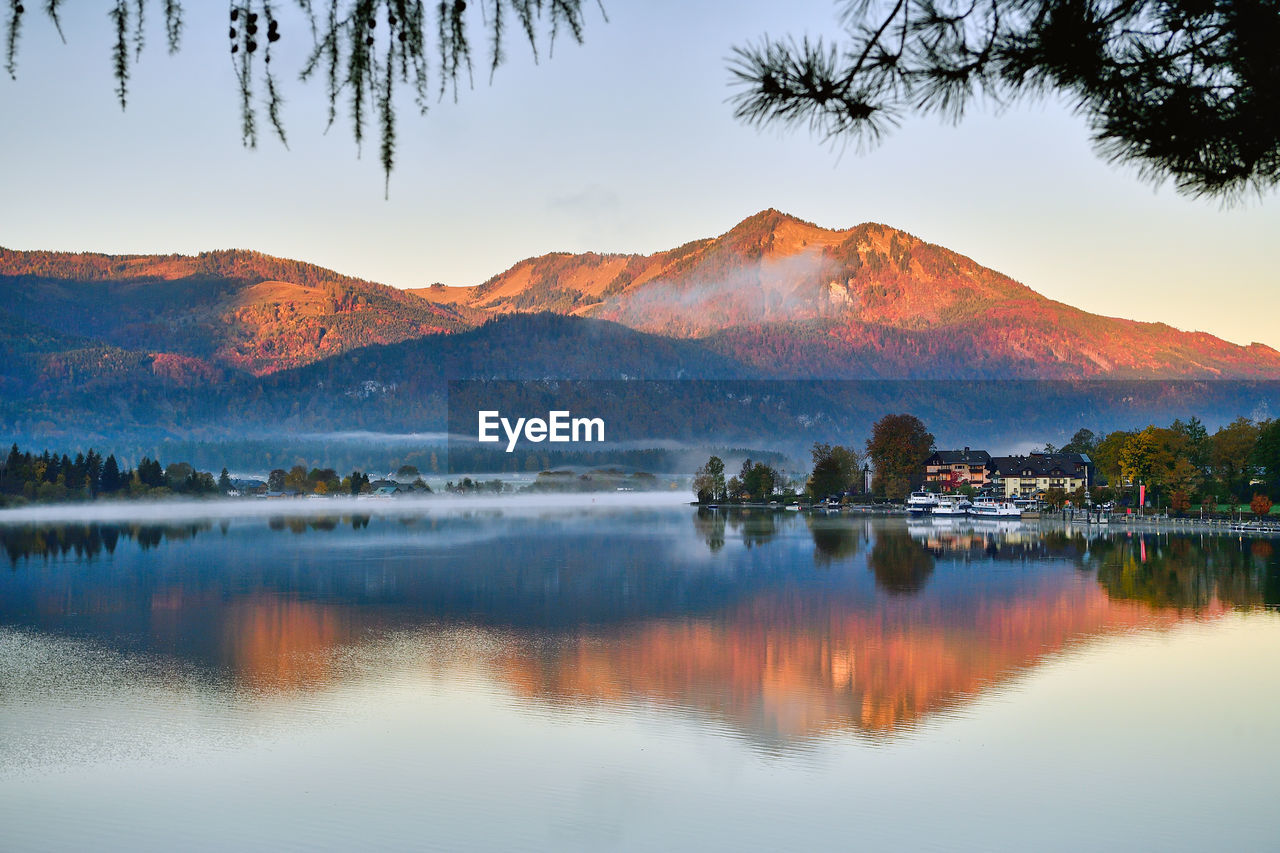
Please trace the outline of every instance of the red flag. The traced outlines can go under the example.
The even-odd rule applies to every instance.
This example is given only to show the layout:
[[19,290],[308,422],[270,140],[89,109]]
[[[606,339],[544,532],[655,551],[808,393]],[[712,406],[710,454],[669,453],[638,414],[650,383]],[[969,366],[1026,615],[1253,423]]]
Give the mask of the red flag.
[[1146,488],[1145,484],[1140,485],[1140,496],[1139,505],[1140,507],[1145,506],[1145,498]]

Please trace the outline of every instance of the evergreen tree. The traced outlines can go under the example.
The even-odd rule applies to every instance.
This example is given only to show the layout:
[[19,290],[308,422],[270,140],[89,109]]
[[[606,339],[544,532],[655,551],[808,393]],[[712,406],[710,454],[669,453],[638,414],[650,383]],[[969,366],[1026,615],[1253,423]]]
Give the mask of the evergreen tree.
[[96,496],[99,490],[103,464],[101,456],[95,450],[91,448],[86,457],[86,468],[85,477],[91,493]]
[[148,457],[144,456],[138,466],[136,473],[140,483],[149,488],[158,488],[166,485],[164,472],[158,460],[152,460]]
[[102,492],[111,493],[118,491],[122,485],[122,481],[118,463],[114,454],[110,454],[107,458],[103,465],[102,472],[100,478],[100,489]]
[[957,120],[975,98],[1002,104],[1056,92],[1087,120],[1097,149],[1109,159],[1136,164],[1140,174],[1159,181],[1170,177],[1182,192],[1229,197],[1246,190],[1265,190],[1280,181],[1280,126],[1275,105],[1280,85],[1273,56],[1280,30],[1275,4],[1222,0],[996,0],[981,4],[958,0],[848,0],[843,39],[765,40],[736,50],[732,70],[739,85],[734,115],[751,124],[805,125],[827,137],[874,142],[909,113],[932,113]]

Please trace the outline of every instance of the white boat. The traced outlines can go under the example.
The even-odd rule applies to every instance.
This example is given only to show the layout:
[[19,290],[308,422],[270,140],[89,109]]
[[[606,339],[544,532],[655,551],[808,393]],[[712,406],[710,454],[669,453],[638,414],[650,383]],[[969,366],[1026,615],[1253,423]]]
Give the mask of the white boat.
[[916,492],[912,492],[906,500],[906,507],[909,513],[916,515],[932,512],[937,506],[939,502],[937,495],[923,490]]
[[938,499],[936,506],[933,508],[932,513],[935,517],[962,517],[966,515],[971,505],[969,501],[963,498],[942,497]]
[[1000,501],[988,499],[979,499],[972,504],[968,511],[971,518],[1012,519],[1020,519],[1022,510],[1012,501]]

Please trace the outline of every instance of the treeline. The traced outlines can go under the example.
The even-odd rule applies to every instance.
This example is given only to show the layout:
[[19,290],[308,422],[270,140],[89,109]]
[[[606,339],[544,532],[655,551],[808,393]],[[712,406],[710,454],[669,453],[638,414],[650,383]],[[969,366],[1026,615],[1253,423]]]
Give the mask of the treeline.
[[714,455],[694,473],[692,489],[699,503],[746,503],[776,500],[796,500],[802,494],[810,500],[834,499],[842,500],[853,494],[860,494],[863,481],[861,466],[862,458],[857,451],[838,445],[814,443],[811,452],[814,467],[802,485],[771,464],[746,457],[737,474],[726,478],[724,461]]
[[72,458],[65,453],[60,456],[47,450],[38,455],[30,451],[23,452],[15,442],[0,469],[0,502],[6,503],[91,500],[100,496],[161,496],[169,494],[197,495],[217,493],[220,486],[211,473],[197,471],[188,463],[180,462],[162,466],[160,462],[144,456],[135,469],[122,468],[113,453],[105,457],[92,448]]
[[[44,451],[39,454],[21,450],[15,442],[0,467],[0,505],[120,498],[238,495],[242,494],[355,495],[372,493],[383,481],[372,481],[367,473],[356,470],[342,477],[333,469],[296,465],[289,469],[277,468],[271,471],[266,481],[233,481],[224,466],[217,478],[209,471],[199,471],[186,461],[164,464],[145,455],[135,468],[122,467],[113,453],[105,457],[92,448],[73,457]],[[401,491],[432,492],[413,465],[401,465],[396,474]]]
[[1280,500],[1280,420],[1255,421],[1241,416],[1210,434],[1196,417],[1186,420],[1176,419],[1167,427],[1148,426],[1140,430],[1116,431],[1100,436],[1087,429],[1078,430],[1070,442],[1059,449],[1047,444],[1046,450],[1087,453],[1096,465],[1098,487],[1094,489],[1093,500],[1125,499],[1134,486],[1146,485],[1149,497],[1176,512],[1197,504],[1252,504],[1258,496],[1270,501]]
[[[746,459],[737,475],[726,479],[723,460],[714,455],[694,473],[692,489],[699,503],[738,503],[797,499],[801,493],[810,501],[834,500],[844,502],[867,495],[894,500],[903,499],[922,478],[924,462],[934,448],[934,437],[919,418],[909,414],[888,414],[875,423],[865,444],[865,454],[851,447],[818,442],[811,447],[812,467],[801,488],[772,466]],[[867,493],[867,476],[872,470],[875,474]]]
[[381,485],[395,485],[403,491],[432,492],[414,465],[402,465],[395,474],[396,479],[387,481],[381,480],[372,481],[367,473],[356,470],[345,476],[341,476],[332,468],[313,468],[309,470],[302,465],[296,465],[287,471],[279,468],[271,470],[265,485],[256,485],[248,491],[255,493],[297,495],[356,495],[373,493]]

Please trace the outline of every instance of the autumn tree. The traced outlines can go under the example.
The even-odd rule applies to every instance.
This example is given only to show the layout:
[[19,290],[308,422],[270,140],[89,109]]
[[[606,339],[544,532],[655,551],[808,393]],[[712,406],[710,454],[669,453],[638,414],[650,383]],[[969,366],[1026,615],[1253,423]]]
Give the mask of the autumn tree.
[[693,478],[692,489],[699,503],[708,503],[726,500],[726,484],[724,476],[724,463],[719,457],[712,455],[705,464],[697,469]]
[[284,489],[301,493],[310,491],[308,487],[308,471],[303,465],[294,465],[286,474],[284,478]]
[[736,501],[741,500],[743,493],[743,487],[742,482],[738,476],[731,476],[726,483],[726,489],[729,499]]
[[1251,511],[1258,517],[1266,516],[1271,510],[1273,503],[1271,499],[1267,496],[1259,493],[1254,495],[1250,504]]
[[893,414],[882,417],[873,427],[871,436],[866,442],[866,452],[874,468],[873,491],[877,494],[892,500],[903,500],[923,475],[923,465],[934,447],[934,438],[919,418],[909,414]]
[[1147,428],[1130,436],[1121,447],[1118,458],[1120,474],[1125,481],[1134,484],[1149,483],[1156,465],[1156,454],[1160,451],[1154,425]]
[[1201,474],[1191,462],[1189,456],[1191,452],[1189,440],[1184,432],[1170,428],[1160,428],[1152,425],[1127,437],[1118,455],[1122,478],[1130,483],[1147,485],[1151,490],[1160,492],[1170,489],[1190,490],[1198,487],[1201,481]]
[[1170,498],[1169,510],[1171,514],[1180,516],[1186,513],[1189,509],[1191,505],[1190,498],[1187,492],[1182,489],[1177,489],[1171,493]]
[[1095,464],[1097,472],[1109,483],[1115,484],[1123,479],[1121,471],[1120,458],[1121,452],[1133,432],[1117,430],[1106,435],[1097,443],[1091,457]]
[[841,0],[843,33],[836,38],[766,39],[734,51],[735,116],[751,124],[804,125],[827,138],[872,144],[909,114],[922,113],[958,120],[975,99],[1001,104],[1052,94],[1063,97],[1088,124],[1097,151],[1109,160],[1136,165],[1142,176],[1159,182],[1170,178],[1182,193],[1223,197],[1273,187],[1280,178],[1280,76],[1275,73],[1274,46],[1280,39],[1280,19],[1274,4],[1231,0],[937,0]]

